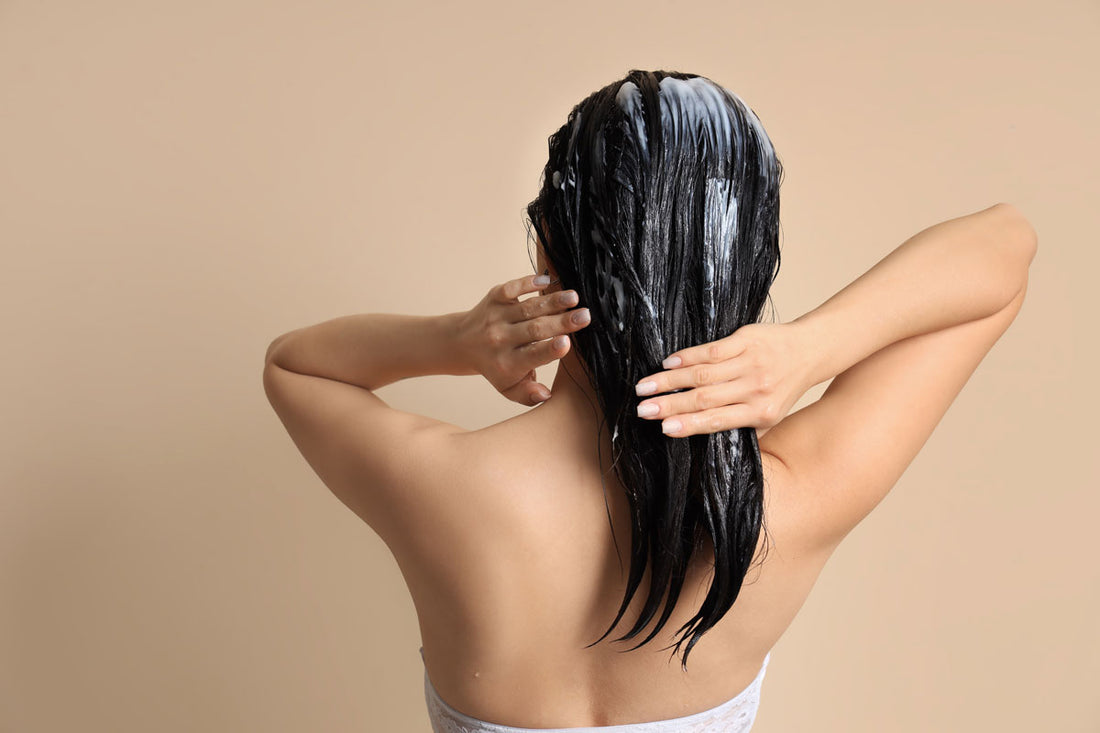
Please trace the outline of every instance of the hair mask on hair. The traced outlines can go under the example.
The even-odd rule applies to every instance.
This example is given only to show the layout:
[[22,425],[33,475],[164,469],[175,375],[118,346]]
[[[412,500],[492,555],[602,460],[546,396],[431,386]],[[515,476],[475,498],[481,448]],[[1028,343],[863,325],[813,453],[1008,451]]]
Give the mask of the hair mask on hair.
[[779,190],[783,169],[757,116],[734,93],[701,76],[676,72],[631,70],[627,76],[592,93],[572,110],[565,125],[550,136],[540,195],[527,206],[528,227],[534,229],[564,288],[576,290],[593,315],[588,327],[572,334],[573,346],[598,400],[604,424],[611,424],[612,468],[626,491],[631,513],[630,568],[623,603],[607,631],[593,645],[606,638],[620,622],[648,566],[653,576],[640,616],[618,641],[636,638],[656,618],[655,626],[635,649],[651,641],[671,617],[692,559],[709,543],[713,548],[714,573],[709,590],[696,614],[678,630],[674,653],[685,643],[683,667],[693,646],[735,603],[764,527],[762,466],[754,428],[743,428],[675,439],[663,434],[659,422],[637,418],[634,383],[663,368],[660,363],[669,353],[729,335],[741,326],[758,321],[779,265]]

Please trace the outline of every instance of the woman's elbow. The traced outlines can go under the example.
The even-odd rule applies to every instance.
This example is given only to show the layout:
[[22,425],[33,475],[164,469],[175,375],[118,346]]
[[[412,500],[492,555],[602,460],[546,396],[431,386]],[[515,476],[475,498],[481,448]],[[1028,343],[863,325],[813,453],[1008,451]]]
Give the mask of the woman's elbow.
[[1038,235],[1034,227],[1026,216],[1014,205],[1002,202],[995,206],[1002,212],[1009,224],[1011,230],[1014,234],[1013,241],[1017,243],[1021,253],[1021,260],[1026,276],[1026,272],[1034,258],[1037,251]]

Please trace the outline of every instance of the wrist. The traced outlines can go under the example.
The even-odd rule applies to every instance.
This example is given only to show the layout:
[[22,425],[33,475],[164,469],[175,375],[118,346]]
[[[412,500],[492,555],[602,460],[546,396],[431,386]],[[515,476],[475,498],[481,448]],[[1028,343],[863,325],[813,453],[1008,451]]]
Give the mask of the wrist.
[[456,312],[439,316],[437,320],[437,327],[440,341],[444,346],[444,351],[452,356],[452,368],[450,373],[461,376],[467,376],[481,374],[476,365],[473,351],[470,347],[468,326],[467,321],[468,312]]
[[812,311],[788,323],[796,343],[796,351],[803,360],[801,371],[803,376],[804,392],[836,375],[831,369],[829,362],[829,339],[821,321],[820,315]]

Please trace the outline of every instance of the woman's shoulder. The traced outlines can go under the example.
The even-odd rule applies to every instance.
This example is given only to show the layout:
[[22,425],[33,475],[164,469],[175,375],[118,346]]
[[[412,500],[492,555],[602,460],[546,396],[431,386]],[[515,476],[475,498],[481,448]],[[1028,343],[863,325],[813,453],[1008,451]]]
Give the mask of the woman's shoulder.
[[[617,537],[629,537],[631,522],[624,488],[611,468],[610,440],[604,435],[600,446],[593,432],[560,420],[561,416],[541,407],[476,430],[440,436],[439,453],[434,456],[429,506],[406,506],[406,540],[391,547],[404,568],[414,566],[434,582],[454,586],[469,582],[469,568],[495,568],[500,575],[507,573],[513,558],[535,554],[545,556],[545,547],[560,546],[560,537],[572,537],[575,548],[583,547],[582,538],[606,539],[610,520]],[[800,494],[780,458],[761,451],[764,482],[765,520],[769,544],[781,546],[783,556],[804,559],[815,546],[814,499]]]
[[523,414],[479,429],[438,435],[429,446],[419,445],[416,450],[429,453],[419,457],[425,467],[416,499],[398,503],[392,509],[404,529],[403,536],[388,544],[395,553],[405,553],[410,561],[445,563],[454,553],[449,548],[487,547],[493,538],[503,538],[528,511],[523,500],[533,492],[527,491],[556,466],[546,448],[546,438],[526,419],[530,413]]
[[[623,488],[611,467],[613,459],[609,437],[561,420],[561,416],[540,407],[479,429],[446,436],[448,457],[439,463],[438,479],[441,491],[449,493],[461,507],[455,509],[449,531],[457,536],[472,534],[482,539],[490,532],[502,542],[522,542],[596,518],[606,525],[609,512],[626,511]],[[813,534],[813,497],[801,496],[781,458],[762,450],[760,454],[764,479],[765,511],[771,532],[793,550],[802,535]]]

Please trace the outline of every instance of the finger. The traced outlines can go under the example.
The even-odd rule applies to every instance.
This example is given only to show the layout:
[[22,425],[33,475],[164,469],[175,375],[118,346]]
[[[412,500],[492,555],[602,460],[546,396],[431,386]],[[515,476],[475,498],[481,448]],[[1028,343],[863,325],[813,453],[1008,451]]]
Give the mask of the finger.
[[591,319],[589,308],[575,308],[564,313],[539,317],[511,325],[511,342],[518,347],[534,342],[548,339],[560,334],[575,332],[588,325]]
[[550,394],[546,388],[535,381],[535,371],[531,370],[521,380],[501,393],[509,399],[518,403],[531,406],[536,405],[548,398]]
[[752,426],[754,412],[749,405],[737,404],[668,418],[662,422],[662,432],[671,437],[686,437],[691,435],[706,434]]
[[741,354],[746,349],[746,342],[736,331],[735,333],[718,340],[690,347],[674,352],[664,359],[661,365],[668,369],[704,363],[714,363],[733,358]]
[[567,290],[530,298],[519,302],[515,304],[509,314],[509,322],[517,323],[544,315],[559,313],[578,304],[579,296],[575,290]]
[[496,286],[490,291],[493,299],[501,303],[514,303],[522,294],[538,291],[548,286],[544,284],[540,285],[535,282],[536,278],[545,277],[540,275],[530,275],[511,280]]
[[733,359],[717,363],[700,363],[654,374],[643,378],[636,385],[636,393],[640,396],[654,395],[679,389],[695,388],[713,384],[731,381],[744,374],[745,366]]
[[704,386],[643,401],[637,407],[638,416],[647,419],[662,419],[683,414],[699,412],[745,402],[753,394],[746,382],[735,378],[734,380]]
[[568,352],[571,346],[571,339],[566,335],[559,335],[554,338],[527,344],[517,350],[517,357],[519,361],[519,368],[529,368],[534,369],[561,358]]

